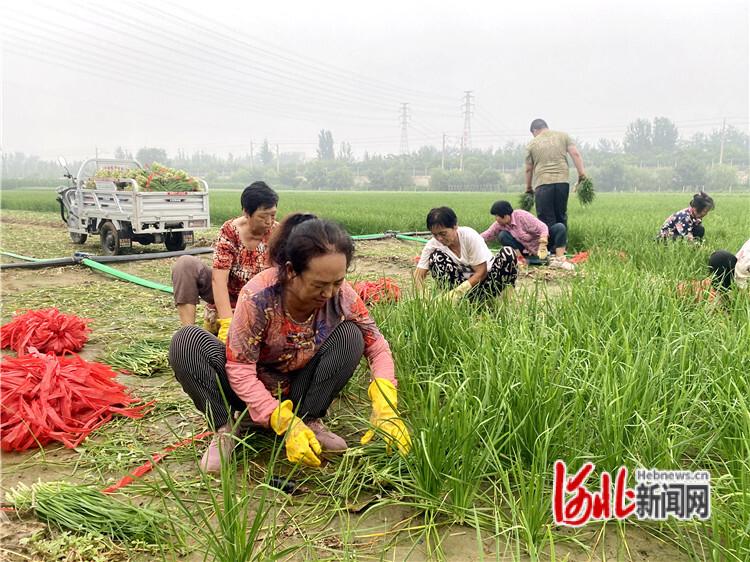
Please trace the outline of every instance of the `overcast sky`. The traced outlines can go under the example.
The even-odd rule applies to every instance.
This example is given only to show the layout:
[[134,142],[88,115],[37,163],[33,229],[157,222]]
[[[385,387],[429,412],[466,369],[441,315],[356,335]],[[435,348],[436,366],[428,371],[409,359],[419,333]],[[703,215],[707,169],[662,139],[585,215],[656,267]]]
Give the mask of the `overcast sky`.
[[722,120],[748,131],[748,4],[747,0],[602,2],[597,0],[500,2],[463,0],[443,6],[434,1],[305,1],[245,2],[180,0],[96,2],[46,1],[2,2],[2,149],[70,159],[111,153],[118,144],[135,152],[141,146],[159,146],[173,154],[178,150],[242,154],[266,138],[283,152],[302,151],[314,156],[319,129],[331,129],[336,142],[349,141],[358,157],[364,152],[398,153],[401,139],[400,104],[408,103],[408,140],[410,150],[427,143],[439,147],[445,132],[449,144],[458,144],[464,125],[464,91],[472,91],[472,146],[485,147],[529,140],[528,125],[533,118],[544,117],[552,128],[565,130],[582,139],[621,138],[628,123],[639,117],[667,116],[675,121],[683,137],[721,127]]

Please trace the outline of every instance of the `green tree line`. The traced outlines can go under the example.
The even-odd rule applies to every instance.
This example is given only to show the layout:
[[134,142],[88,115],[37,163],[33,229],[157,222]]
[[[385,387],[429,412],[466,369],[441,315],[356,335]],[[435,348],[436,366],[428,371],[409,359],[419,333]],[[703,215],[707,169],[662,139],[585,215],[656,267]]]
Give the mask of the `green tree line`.
[[[509,142],[502,147],[461,151],[456,147],[447,147],[444,151],[428,144],[406,155],[364,153],[360,159],[354,159],[351,145],[343,141],[337,148],[332,131],[323,129],[319,133],[316,159],[305,159],[305,154],[280,151],[266,139],[251,153],[221,156],[200,151],[189,154],[183,151],[170,155],[161,147],[144,147],[133,153],[119,146],[113,152],[116,158],[135,158],[144,164],[156,162],[182,169],[205,178],[212,184],[241,187],[258,178],[266,179],[271,185],[291,189],[377,190],[424,189],[464,191],[495,191],[516,188],[524,182],[525,143]],[[668,118],[658,117],[652,120],[638,119],[629,124],[621,141],[601,138],[597,143],[578,142],[586,167],[600,191],[636,190],[643,191],[660,191],[704,188],[713,192],[748,188],[749,143],[747,134],[730,125],[707,133],[699,133],[681,140],[677,126]],[[15,187],[55,183],[62,173],[59,164],[16,152],[2,154],[4,187]],[[75,173],[79,163],[73,162],[68,167]]]

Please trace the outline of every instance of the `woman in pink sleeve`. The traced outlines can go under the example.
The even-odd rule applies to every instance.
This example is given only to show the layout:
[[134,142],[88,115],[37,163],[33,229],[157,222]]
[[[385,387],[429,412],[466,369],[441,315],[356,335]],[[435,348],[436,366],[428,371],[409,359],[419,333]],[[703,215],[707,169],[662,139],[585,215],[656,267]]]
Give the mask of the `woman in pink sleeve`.
[[240,292],[225,347],[214,336],[195,326],[185,326],[174,335],[170,349],[170,361],[178,381],[217,432],[201,462],[205,471],[219,471],[222,458],[230,455],[235,442],[232,437],[234,419],[245,410],[253,423],[284,436],[287,459],[318,467],[322,451],[343,452],[348,446],[343,438],[327,429],[322,420],[331,403],[352,376],[363,355],[367,358],[372,374],[369,395],[373,403],[370,431],[362,438],[363,445],[378,431],[404,454],[410,446],[408,431],[396,413],[397,397],[394,366],[389,347],[361,300],[344,278],[355,251],[351,238],[338,224],[318,219],[314,215],[297,213],[287,217],[276,230],[269,244],[271,267],[252,278]]

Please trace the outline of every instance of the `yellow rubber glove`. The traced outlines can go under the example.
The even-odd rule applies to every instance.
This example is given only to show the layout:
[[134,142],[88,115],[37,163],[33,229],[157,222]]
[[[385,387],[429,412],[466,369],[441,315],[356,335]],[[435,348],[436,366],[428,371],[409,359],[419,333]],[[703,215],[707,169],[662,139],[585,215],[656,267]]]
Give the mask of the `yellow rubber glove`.
[[543,260],[547,258],[549,254],[547,246],[548,244],[548,239],[542,236],[539,241],[538,253],[537,253],[540,260]]
[[457,287],[446,294],[446,298],[455,304],[461,300],[472,288],[471,284],[467,279]]
[[312,467],[319,467],[321,462],[319,457],[322,451],[321,447],[314,434],[304,423],[301,419],[293,413],[293,403],[289,400],[284,400],[272,413],[270,419],[270,426],[279,435],[287,434],[285,442],[287,458],[290,462],[299,462]]
[[376,377],[368,387],[368,395],[372,402],[373,409],[370,419],[370,423],[373,427],[365,433],[361,440],[362,445],[369,443],[375,434],[376,429],[383,432],[387,447],[387,452],[390,453],[391,446],[395,444],[403,456],[409,452],[411,445],[411,441],[409,433],[404,423],[398,416],[395,410],[397,406],[397,391],[394,385],[386,379]]
[[217,337],[222,343],[226,343],[228,332],[231,322],[232,318],[221,318],[216,320],[219,327]]

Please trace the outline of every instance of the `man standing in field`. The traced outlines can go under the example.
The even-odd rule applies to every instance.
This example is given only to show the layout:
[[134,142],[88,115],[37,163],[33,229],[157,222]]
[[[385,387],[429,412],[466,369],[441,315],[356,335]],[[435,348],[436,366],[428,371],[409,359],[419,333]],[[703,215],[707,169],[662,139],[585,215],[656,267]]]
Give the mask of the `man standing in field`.
[[535,202],[538,218],[549,227],[559,222],[567,227],[567,205],[569,193],[569,172],[567,154],[571,156],[578,173],[578,182],[586,178],[582,157],[568,133],[550,130],[544,119],[536,119],[531,123],[530,131],[534,138],[527,147],[526,162],[526,192],[535,194]]

